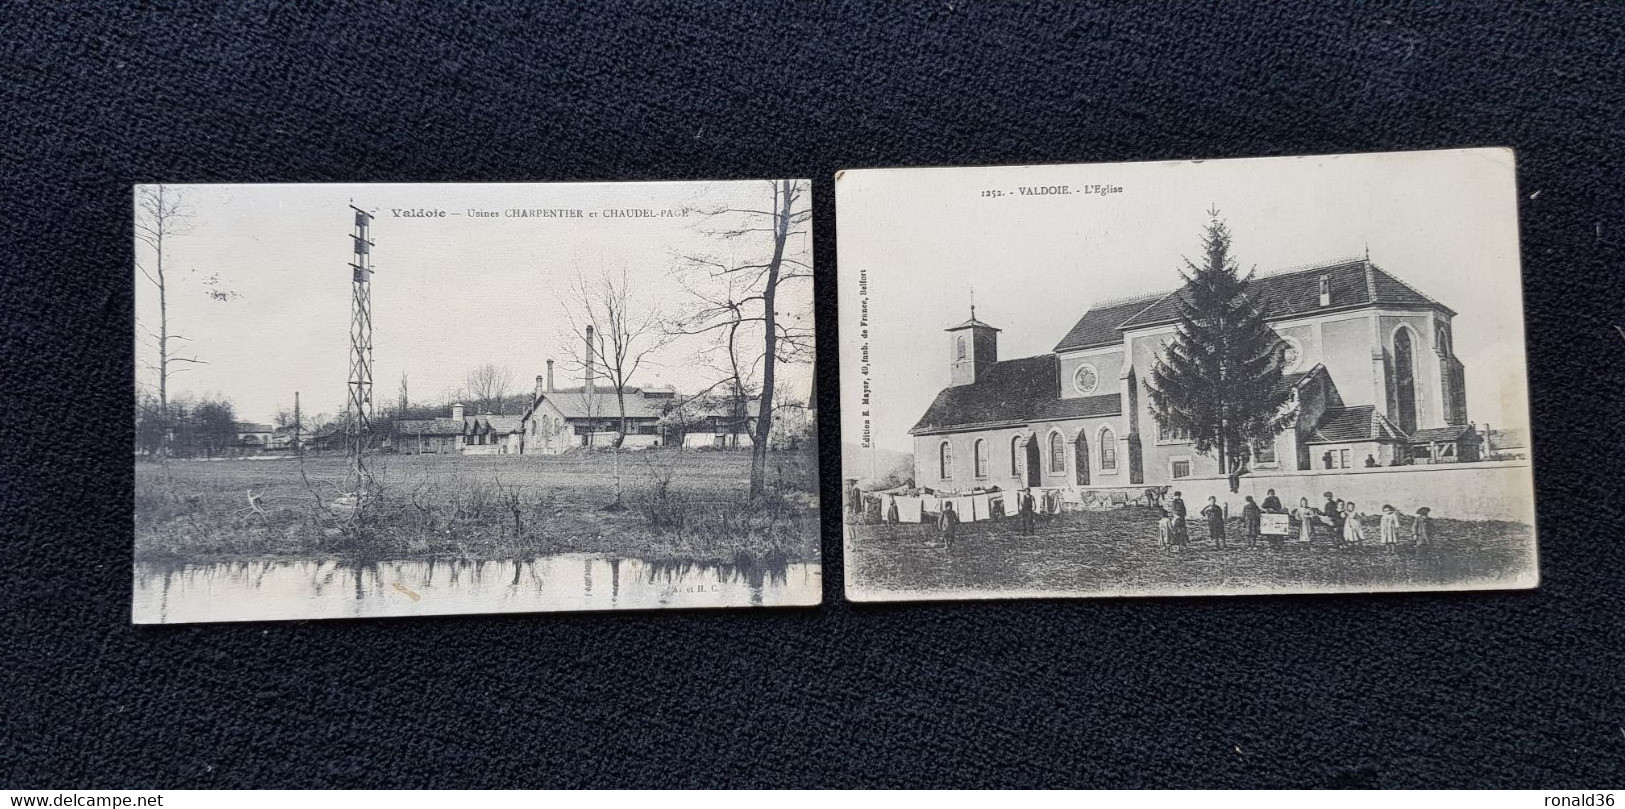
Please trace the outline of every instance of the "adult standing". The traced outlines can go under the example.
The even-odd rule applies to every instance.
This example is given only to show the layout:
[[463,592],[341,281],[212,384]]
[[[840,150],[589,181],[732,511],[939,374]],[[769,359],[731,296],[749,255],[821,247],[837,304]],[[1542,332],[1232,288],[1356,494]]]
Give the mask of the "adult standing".
[[1188,529],[1186,524],[1187,510],[1180,491],[1174,491],[1170,507],[1174,517],[1174,523],[1173,527],[1177,545],[1185,545],[1188,540]]
[[1022,534],[1028,536],[1032,535],[1034,530],[1034,500],[1029,488],[1018,493],[1018,504]]
[[1275,489],[1268,489],[1262,504],[1262,511],[1269,513],[1282,513],[1284,510],[1283,505],[1276,493]]

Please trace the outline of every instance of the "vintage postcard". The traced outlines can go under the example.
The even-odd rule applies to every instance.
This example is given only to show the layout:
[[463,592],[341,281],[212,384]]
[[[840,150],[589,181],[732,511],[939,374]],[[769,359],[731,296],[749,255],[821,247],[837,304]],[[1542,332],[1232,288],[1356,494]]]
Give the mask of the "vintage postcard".
[[1510,149],[1469,150],[1158,163],[842,171],[837,177],[845,572],[848,597],[863,601],[1054,596],[1199,595],[1533,588],[1538,581],[1514,161]]
[[810,185],[804,180],[571,184],[144,185],[134,188],[136,323],[134,578],[133,621],[151,623],[682,607],[816,605],[820,596]]

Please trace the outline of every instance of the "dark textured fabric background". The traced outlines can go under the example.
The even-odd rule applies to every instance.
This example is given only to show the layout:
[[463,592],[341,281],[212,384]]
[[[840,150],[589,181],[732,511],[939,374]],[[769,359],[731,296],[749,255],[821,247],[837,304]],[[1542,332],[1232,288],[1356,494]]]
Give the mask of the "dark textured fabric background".
[[[1084,786],[1621,786],[1625,780],[1625,624],[1621,518],[1621,236],[1623,14],[1612,4],[982,4],[935,4],[425,3],[6,3],[0,13],[0,330],[4,330],[0,515],[0,786],[196,787],[925,785]],[[130,625],[131,186],[134,182],[516,181],[804,177],[815,179],[827,501],[837,502],[834,171],[844,167],[1205,158],[1507,144],[1518,149],[1544,584],[1533,593],[975,603],[856,607],[843,602],[837,522],[826,520],[826,604],[821,609],[508,616],[132,629]]]

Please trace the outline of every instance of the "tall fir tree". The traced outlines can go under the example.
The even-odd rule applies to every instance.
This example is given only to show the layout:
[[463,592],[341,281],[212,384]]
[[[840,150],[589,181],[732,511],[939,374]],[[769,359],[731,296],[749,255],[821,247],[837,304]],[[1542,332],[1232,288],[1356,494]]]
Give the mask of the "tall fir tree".
[[1292,415],[1281,412],[1291,393],[1282,382],[1281,339],[1265,320],[1263,308],[1250,289],[1253,271],[1243,275],[1231,254],[1232,235],[1216,210],[1209,210],[1210,220],[1203,237],[1204,258],[1200,264],[1185,259],[1185,286],[1176,297],[1178,319],[1175,338],[1148,377],[1151,412],[1165,428],[1187,433],[1200,454],[1215,455],[1235,492],[1241,475],[1246,473],[1254,444],[1271,439],[1291,424]]

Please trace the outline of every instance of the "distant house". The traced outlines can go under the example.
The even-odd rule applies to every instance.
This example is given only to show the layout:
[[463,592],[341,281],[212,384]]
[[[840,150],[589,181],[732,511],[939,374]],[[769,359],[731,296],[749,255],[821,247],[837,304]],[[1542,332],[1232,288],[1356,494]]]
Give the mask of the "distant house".
[[394,449],[398,452],[409,454],[447,454],[460,452],[466,426],[460,405],[453,405],[451,418],[441,418],[402,420],[395,421]]
[[343,424],[332,424],[306,435],[302,440],[304,449],[320,452],[340,450],[344,449],[349,436]]
[[[549,359],[547,375],[536,377],[536,388],[520,421],[518,452],[526,454],[556,454],[570,449],[612,445],[621,425],[621,401],[614,389],[589,384],[575,388],[558,388],[553,385],[553,361]],[[676,391],[669,387],[627,387],[624,392],[626,430],[621,447],[638,448],[658,446],[663,442],[659,427],[659,419],[676,404]]]
[[754,414],[759,410],[760,399],[752,398],[744,403],[742,415],[737,415],[731,402],[724,401],[695,412],[695,424],[684,435],[683,446],[693,448],[734,449],[747,449],[753,446],[754,427],[757,421]]
[[522,421],[519,416],[493,415],[488,413],[465,418],[466,428],[463,434],[462,453],[467,454],[504,454],[520,452]]
[[394,422],[394,447],[397,452],[408,454],[499,454],[518,453],[521,417],[486,414],[467,415],[462,403],[453,403],[449,418],[398,420]]
[[[547,361],[547,374],[536,377],[535,388],[522,415],[467,414],[461,403],[451,405],[449,418],[407,419],[394,421],[392,447],[403,454],[556,454],[576,449],[612,446],[621,430],[624,397],[625,431],[620,447],[634,449],[662,446],[679,440],[675,431],[668,436],[661,426],[662,417],[685,404],[672,387],[628,386],[620,398],[613,388],[592,384],[560,389],[553,384],[553,360]],[[682,446],[725,449],[751,447],[759,400],[750,399],[739,416],[729,402],[712,403],[702,408],[686,403],[694,411],[690,427],[680,435]],[[774,414],[775,431],[799,434],[806,432],[815,417],[809,407],[790,404]]]
[[295,431],[291,428],[279,427],[273,433],[270,446],[271,449],[280,450],[284,450],[291,449],[295,443]]
[[1483,435],[1484,443],[1484,455],[1491,458],[1527,458],[1529,454],[1528,432],[1521,429],[1490,429],[1487,424]]
[[234,422],[233,428],[235,435],[234,443],[231,449],[235,454],[248,455],[258,454],[274,447],[275,428],[271,425],[249,422]]

